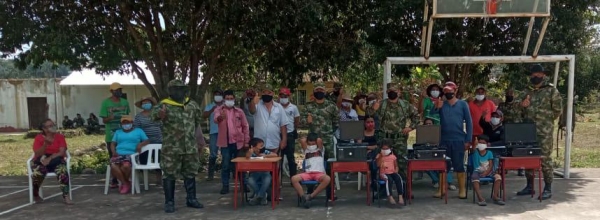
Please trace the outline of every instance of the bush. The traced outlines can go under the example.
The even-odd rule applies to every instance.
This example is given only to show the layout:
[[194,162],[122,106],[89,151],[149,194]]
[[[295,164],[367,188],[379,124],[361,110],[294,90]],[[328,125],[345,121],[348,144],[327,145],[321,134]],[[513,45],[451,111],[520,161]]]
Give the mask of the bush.
[[84,154],[80,156],[74,157],[71,166],[71,172],[75,174],[80,174],[84,173],[88,174],[92,173],[97,174],[106,174],[106,167],[108,164],[108,157],[109,159],[108,152],[105,150],[100,149],[90,153]]
[[[58,130],[58,134],[59,133],[63,135],[67,138],[69,138],[81,136],[85,135],[85,130],[83,129],[69,129],[67,130]],[[39,130],[29,130],[24,137],[26,139],[32,139],[36,137],[37,135],[41,133],[41,131]]]

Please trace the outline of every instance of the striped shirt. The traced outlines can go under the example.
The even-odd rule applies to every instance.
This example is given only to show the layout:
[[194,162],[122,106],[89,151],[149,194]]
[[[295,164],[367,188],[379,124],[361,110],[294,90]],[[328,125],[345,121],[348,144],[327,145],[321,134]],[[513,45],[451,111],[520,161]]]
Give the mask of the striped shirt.
[[142,129],[148,138],[150,142],[150,144],[162,144],[162,136],[161,129],[162,125],[160,122],[152,121],[150,117],[146,116],[141,113],[140,113],[135,116],[134,123],[134,127]]

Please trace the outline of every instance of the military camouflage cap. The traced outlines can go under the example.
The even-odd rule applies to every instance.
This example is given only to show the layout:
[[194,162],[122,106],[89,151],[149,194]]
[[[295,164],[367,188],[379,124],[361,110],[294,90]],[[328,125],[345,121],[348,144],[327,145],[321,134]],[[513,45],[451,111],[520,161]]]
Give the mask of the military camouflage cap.
[[174,79],[175,80],[171,80],[168,84],[168,87],[182,87],[186,86],[184,82],[182,80]]
[[325,90],[326,88],[324,83],[322,82],[316,82],[312,85],[314,85],[314,89],[313,90],[321,89]]
[[400,90],[400,87],[398,83],[388,83],[387,86],[387,90]]
[[265,92],[263,91],[269,91],[273,92],[275,91],[273,86],[272,86],[268,84],[264,84],[260,86],[261,90],[261,91]]

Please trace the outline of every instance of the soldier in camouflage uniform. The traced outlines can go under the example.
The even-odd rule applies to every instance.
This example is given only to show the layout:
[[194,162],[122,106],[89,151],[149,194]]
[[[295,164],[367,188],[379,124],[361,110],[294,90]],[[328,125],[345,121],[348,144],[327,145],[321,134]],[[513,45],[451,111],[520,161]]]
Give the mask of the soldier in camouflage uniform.
[[[305,105],[305,109],[300,116],[300,124],[309,127],[309,133],[317,133],[322,140],[325,151],[325,159],[334,158],[334,151],[333,140],[334,132],[337,128],[339,123],[339,110],[335,103],[325,98],[325,87],[323,82],[315,82],[313,94],[315,100],[314,102],[310,102]],[[327,196],[330,197],[330,187],[327,187]],[[330,173],[330,165],[327,169],[328,169],[327,173]]]
[[[338,82],[337,82],[332,86],[334,86],[334,90],[326,95],[326,99],[334,103],[334,104],[338,104],[339,101],[341,104],[341,97],[340,95],[343,84]],[[323,83],[323,87],[325,87],[324,85]]]
[[[537,64],[531,67],[530,76],[530,80],[531,86],[515,101],[514,106],[522,111],[524,117],[524,121],[529,122],[536,122],[537,139],[543,155],[542,164],[542,168],[545,185],[543,193],[540,195],[543,200],[551,198],[551,185],[553,181],[553,165],[551,156],[553,140],[554,122],[560,115],[562,110],[562,99],[558,90],[551,84],[548,81],[547,73],[541,65]],[[527,185],[524,189],[517,193],[517,195],[530,195],[534,193],[533,186],[533,170],[526,170]]]
[[[408,134],[415,129],[419,122],[419,115],[417,109],[407,101],[400,98],[400,90],[398,85],[393,83],[388,83],[387,88],[388,88],[387,92],[388,98],[380,102],[377,102],[372,106],[367,107],[367,114],[377,116],[380,120],[380,133],[378,139],[381,140],[382,138],[391,139],[394,143],[392,147],[393,150],[397,156],[399,168],[404,172],[406,172],[407,161],[403,158],[407,155],[407,146]],[[410,124],[406,124],[408,120],[410,120]]]
[[162,133],[163,139],[163,143],[161,151],[160,165],[163,173],[163,184],[165,199],[165,205],[164,209],[166,213],[171,213],[175,211],[174,204],[174,200],[175,182],[178,177],[182,176],[184,180],[184,185],[187,193],[186,206],[194,208],[203,208],[203,204],[199,203],[196,197],[196,177],[200,164],[197,146],[205,146],[204,139],[197,133],[202,122],[202,110],[196,102],[186,97],[189,91],[187,86],[180,80],[173,80],[168,83],[168,90],[170,98],[162,100],[160,105],[157,105],[152,111],[151,115],[154,120],[161,121],[163,125]]
[[[505,101],[501,103],[498,105],[498,109],[504,114],[503,117],[503,123],[522,123],[523,119],[522,114],[521,116],[521,111],[513,105],[514,95],[515,94],[514,90],[510,88],[506,90],[505,97]],[[519,168],[518,172],[518,176],[524,176],[524,170]]]

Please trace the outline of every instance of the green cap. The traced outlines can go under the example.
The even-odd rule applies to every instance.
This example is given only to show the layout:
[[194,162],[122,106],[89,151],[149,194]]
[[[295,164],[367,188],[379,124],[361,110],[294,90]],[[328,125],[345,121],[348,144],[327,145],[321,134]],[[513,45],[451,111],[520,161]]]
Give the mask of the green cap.
[[398,88],[400,88],[398,84],[399,83],[388,83],[387,86],[387,90],[401,90]]
[[172,80],[168,83],[168,87],[186,87],[185,83],[181,80],[175,79],[173,80]]
[[322,89],[325,90],[326,88],[324,83],[322,82],[316,82],[312,85],[314,85],[314,90],[318,89]]

